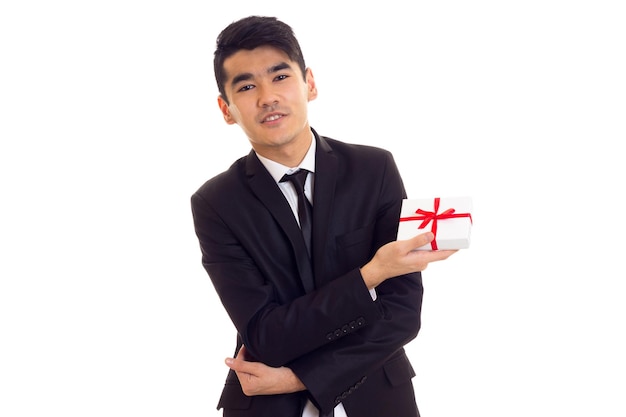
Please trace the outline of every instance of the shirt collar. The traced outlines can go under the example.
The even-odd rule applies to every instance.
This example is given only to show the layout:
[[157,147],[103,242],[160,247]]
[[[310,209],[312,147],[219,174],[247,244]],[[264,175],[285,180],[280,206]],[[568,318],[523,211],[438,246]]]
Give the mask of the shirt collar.
[[285,174],[290,174],[300,169],[305,169],[313,173],[315,172],[315,157],[316,143],[315,136],[311,132],[312,138],[311,145],[304,158],[300,164],[296,167],[289,167],[276,162],[262,156],[257,153],[257,156],[261,162],[278,184]]

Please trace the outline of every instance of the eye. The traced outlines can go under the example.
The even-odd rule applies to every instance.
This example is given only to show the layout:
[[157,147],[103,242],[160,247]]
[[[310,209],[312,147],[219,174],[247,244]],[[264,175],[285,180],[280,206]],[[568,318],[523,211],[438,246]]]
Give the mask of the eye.
[[241,92],[250,90],[255,87],[254,86],[250,84],[246,85],[245,85],[237,90]]
[[277,81],[281,81],[288,78],[290,76],[283,74],[276,76],[275,79]]

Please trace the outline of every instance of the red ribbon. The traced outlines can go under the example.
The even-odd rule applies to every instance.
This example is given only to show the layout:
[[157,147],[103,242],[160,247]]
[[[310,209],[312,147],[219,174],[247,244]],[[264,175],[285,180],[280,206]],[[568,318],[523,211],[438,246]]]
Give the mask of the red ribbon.
[[441,213],[437,213],[439,209],[440,202],[440,198],[438,197],[434,199],[434,211],[427,211],[420,209],[416,210],[415,214],[420,214],[420,216],[413,216],[400,218],[400,221],[409,221],[422,220],[422,222],[418,228],[419,229],[424,229],[432,220],[432,225],[431,230],[435,237],[431,243],[432,250],[438,250],[436,241],[437,227],[438,220],[454,218],[469,217],[471,223],[472,222],[471,213],[455,213],[455,209],[450,208]]

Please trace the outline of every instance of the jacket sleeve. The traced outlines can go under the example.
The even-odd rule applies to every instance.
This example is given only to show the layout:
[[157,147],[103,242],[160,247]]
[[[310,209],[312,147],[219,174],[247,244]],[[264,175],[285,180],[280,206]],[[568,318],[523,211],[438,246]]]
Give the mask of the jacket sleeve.
[[[407,343],[417,336],[420,325],[421,300],[423,291],[420,274],[413,274],[409,276],[399,277],[387,281],[377,288],[378,296],[375,303],[382,311],[382,316],[368,320],[360,316],[349,322],[337,324],[335,329],[330,328],[327,337],[330,343],[287,364],[302,381],[318,406],[322,411],[327,412],[354,392],[370,373],[380,368]],[[351,332],[355,325],[360,331]]]

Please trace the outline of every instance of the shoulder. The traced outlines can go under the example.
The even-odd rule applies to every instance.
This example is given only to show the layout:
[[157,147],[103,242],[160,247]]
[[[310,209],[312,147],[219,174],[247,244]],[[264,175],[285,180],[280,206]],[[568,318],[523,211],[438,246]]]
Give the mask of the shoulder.
[[366,169],[372,173],[377,171],[386,169],[391,166],[395,169],[395,163],[393,155],[389,150],[379,147],[354,143],[350,143],[325,136],[319,136],[319,151],[318,156],[322,155],[322,160],[326,157],[333,158],[337,160],[340,169],[353,170],[357,169],[360,170]]
[[240,179],[244,172],[246,161],[249,155],[237,159],[227,170],[226,170],[205,181],[196,191],[193,195],[193,198],[199,197],[206,198],[215,195],[227,195],[241,183]]
[[339,140],[326,136],[319,136],[322,149],[324,149],[348,155],[383,157],[391,156],[391,152],[383,148],[374,146],[355,143],[351,143]]

